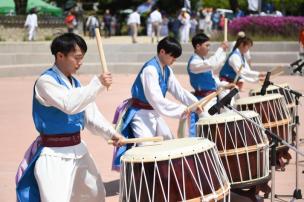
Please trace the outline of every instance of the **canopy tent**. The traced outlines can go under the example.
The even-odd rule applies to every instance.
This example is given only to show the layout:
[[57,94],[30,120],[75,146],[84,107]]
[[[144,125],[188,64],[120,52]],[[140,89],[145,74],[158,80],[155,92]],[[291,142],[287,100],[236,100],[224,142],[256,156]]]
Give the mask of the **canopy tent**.
[[4,14],[6,15],[10,13],[14,13],[15,11],[15,4],[14,0],[0,0],[0,14]]
[[42,0],[28,0],[27,7],[27,12],[29,12],[32,8],[36,8],[40,14],[49,14],[55,16],[62,16],[62,9],[47,3]]

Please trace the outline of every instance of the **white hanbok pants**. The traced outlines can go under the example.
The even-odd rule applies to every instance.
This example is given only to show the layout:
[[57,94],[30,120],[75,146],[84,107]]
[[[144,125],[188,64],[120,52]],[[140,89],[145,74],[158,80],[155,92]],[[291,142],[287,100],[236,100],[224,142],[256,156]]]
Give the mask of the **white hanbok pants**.
[[83,202],[105,202],[105,189],[101,177],[98,172],[91,156],[88,152],[85,155],[80,158],[65,158],[56,156],[46,155],[41,155],[37,161],[35,167],[34,173],[37,181],[40,193],[40,197],[42,202]]
[[173,139],[173,136],[169,128],[163,118],[154,110],[146,110],[142,109],[137,112],[133,118],[131,124],[132,129],[136,138],[141,137],[146,137],[163,136],[165,140],[166,139]]

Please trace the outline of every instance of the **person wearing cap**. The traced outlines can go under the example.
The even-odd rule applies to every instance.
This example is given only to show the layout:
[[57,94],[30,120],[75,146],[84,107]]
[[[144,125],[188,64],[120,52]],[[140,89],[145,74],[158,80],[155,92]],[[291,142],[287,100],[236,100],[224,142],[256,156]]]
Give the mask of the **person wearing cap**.
[[[199,100],[212,93],[217,91],[219,87],[231,88],[234,85],[227,85],[228,83],[224,81],[222,82],[214,75],[213,71],[217,69],[223,65],[225,61],[226,57],[226,52],[228,49],[228,42],[222,42],[219,47],[216,51],[211,57],[207,58],[209,52],[210,44],[209,37],[203,33],[197,33],[192,39],[192,44],[194,51],[188,62],[187,69],[189,75],[190,83],[194,90],[194,94]],[[195,113],[191,113],[190,124],[189,136],[196,136],[196,131],[195,124],[198,119],[198,115]],[[204,107],[204,111],[199,116],[209,116],[208,109],[216,103],[216,98],[214,98]]]
[[189,38],[191,25],[190,16],[187,12],[187,9],[182,7],[180,15],[179,14],[178,19],[181,23],[180,30],[180,42],[183,43],[187,43],[189,42]]

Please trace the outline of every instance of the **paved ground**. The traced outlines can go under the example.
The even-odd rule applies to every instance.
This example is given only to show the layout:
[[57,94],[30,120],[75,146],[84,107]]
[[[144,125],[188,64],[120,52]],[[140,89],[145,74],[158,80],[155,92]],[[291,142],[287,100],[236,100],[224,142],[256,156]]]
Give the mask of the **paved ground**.
[[[2,95],[0,101],[0,129],[1,133],[0,150],[0,201],[8,202],[15,201],[15,187],[14,180],[16,169],[26,149],[37,135],[32,122],[31,112],[32,92],[32,87],[36,77],[17,77],[15,78],[0,78],[0,94]],[[119,173],[110,170],[112,154],[112,147],[108,145],[101,137],[91,135],[87,130],[82,135],[88,146],[95,160],[97,166],[102,175],[108,191],[107,201],[118,201],[117,191],[118,191],[117,181],[119,178]],[[104,115],[111,121],[115,108],[123,99],[128,98],[131,84],[134,79],[135,75],[114,75],[114,83],[110,91],[101,93],[98,97],[97,103]],[[276,172],[276,194],[291,194],[295,188],[295,170],[294,153],[292,152],[293,158],[291,162],[287,167],[285,172]],[[293,76],[281,76],[272,80],[277,83],[288,82],[293,89],[304,92],[304,82],[303,77]],[[177,75],[177,77],[185,88],[189,89],[189,82],[186,75]],[[166,119],[172,130],[175,133],[177,126],[177,120],[170,119]],[[80,75],[79,77],[83,84],[88,83],[92,75]],[[300,188],[304,192],[304,174],[299,174]],[[257,86],[252,84],[248,84],[241,96],[247,96],[248,90]],[[304,123],[304,107],[300,105],[300,122]],[[302,124],[300,127],[300,136],[304,139],[304,129]],[[304,168],[302,163],[300,168],[301,172]],[[300,150],[304,150],[302,145]],[[304,102],[302,98],[300,102]]]

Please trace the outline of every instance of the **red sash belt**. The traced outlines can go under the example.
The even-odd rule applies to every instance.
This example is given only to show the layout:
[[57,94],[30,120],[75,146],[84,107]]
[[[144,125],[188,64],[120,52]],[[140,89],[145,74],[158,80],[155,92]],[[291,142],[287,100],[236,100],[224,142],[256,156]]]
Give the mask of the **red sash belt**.
[[132,98],[131,102],[131,106],[142,109],[151,110],[153,110],[153,108],[150,104],[146,103],[143,102],[138,99],[134,98]]
[[64,134],[48,135],[40,134],[42,141],[42,145],[46,147],[62,147],[73,146],[78,144],[81,142],[80,133],[81,132],[75,132],[77,133],[68,134]]
[[194,95],[198,97],[205,97],[214,92],[217,92],[214,90],[195,90]]

